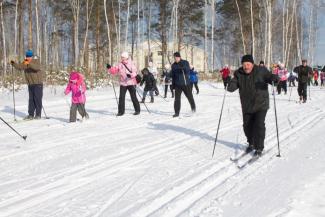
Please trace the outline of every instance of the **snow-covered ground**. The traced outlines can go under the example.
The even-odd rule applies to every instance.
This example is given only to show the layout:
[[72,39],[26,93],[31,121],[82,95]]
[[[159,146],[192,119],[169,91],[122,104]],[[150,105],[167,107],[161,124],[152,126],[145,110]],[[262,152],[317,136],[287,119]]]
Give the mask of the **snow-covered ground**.
[[[221,83],[200,83],[200,94],[194,96],[197,104],[197,113],[192,116],[187,100],[182,98],[182,116],[173,120],[173,100],[169,97],[167,102],[157,96],[154,104],[147,104],[152,113],[150,115],[143,106],[141,116],[133,116],[133,107],[128,96],[126,104],[126,116],[115,118],[117,107],[112,88],[92,90],[87,92],[87,109],[90,116],[89,120],[72,124],[67,123],[69,116],[69,98],[62,97],[63,87],[47,88],[44,95],[44,108],[50,118],[37,121],[13,121],[12,93],[5,91],[0,92],[0,116],[7,120],[20,132],[29,136],[25,143],[4,124],[0,122],[0,216],[25,217],[45,217],[49,216],[66,217],[104,217],[187,216],[214,217],[218,216],[233,217],[317,217],[325,216],[325,111],[325,89],[311,87],[311,100],[306,104],[296,103],[297,95],[295,88],[292,92],[292,99],[289,103],[289,94],[277,96],[277,105],[281,150],[282,158],[276,157],[277,151],[276,132],[273,102],[267,116],[267,131],[264,156],[256,162],[240,170],[229,158],[244,149],[245,139],[242,129],[242,117],[238,93],[227,94],[215,156],[211,158],[224,90]],[[27,113],[27,93],[24,89],[16,94],[16,113],[19,120]]]

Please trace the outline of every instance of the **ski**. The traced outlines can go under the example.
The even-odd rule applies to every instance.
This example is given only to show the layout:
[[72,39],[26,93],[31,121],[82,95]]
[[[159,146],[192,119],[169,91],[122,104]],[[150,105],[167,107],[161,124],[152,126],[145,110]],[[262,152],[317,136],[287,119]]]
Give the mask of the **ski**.
[[252,156],[249,160],[242,163],[243,164],[239,164],[236,166],[240,169],[242,169],[249,165],[250,165],[255,162],[261,157],[257,155],[253,155],[255,156]]
[[237,162],[244,157],[250,153],[250,152],[243,151],[243,152],[238,155],[230,157],[230,160],[234,162]]

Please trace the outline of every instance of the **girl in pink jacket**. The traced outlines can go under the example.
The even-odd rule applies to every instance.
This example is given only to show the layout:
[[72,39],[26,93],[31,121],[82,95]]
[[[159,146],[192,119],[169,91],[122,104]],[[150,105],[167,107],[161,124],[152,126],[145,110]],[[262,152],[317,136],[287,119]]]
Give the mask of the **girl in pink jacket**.
[[88,119],[89,117],[88,113],[87,113],[85,108],[86,96],[85,97],[86,87],[83,75],[78,72],[71,72],[70,75],[69,82],[65,90],[65,95],[68,95],[71,91],[72,93],[72,102],[70,110],[70,122],[76,122],[77,116],[77,110],[82,117]]
[[275,68],[275,74],[277,74],[279,78],[279,82],[277,86],[278,95],[279,94],[281,94],[281,90],[283,89],[286,95],[287,93],[287,86],[288,72],[284,65],[285,64],[279,64],[279,66],[276,70]]
[[117,66],[111,67],[108,63],[107,65],[108,73],[115,75],[119,75],[120,77],[120,90],[119,99],[118,112],[117,116],[121,116],[124,115],[125,109],[125,96],[127,91],[130,91],[129,92],[135,111],[134,115],[139,115],[140,113],[140,105],[136,95],[136,88],[137,82],[136,78],[137,74],[137,69],[135,65],[129,57],[128,53],[124,51],[121,55],[121,61]]

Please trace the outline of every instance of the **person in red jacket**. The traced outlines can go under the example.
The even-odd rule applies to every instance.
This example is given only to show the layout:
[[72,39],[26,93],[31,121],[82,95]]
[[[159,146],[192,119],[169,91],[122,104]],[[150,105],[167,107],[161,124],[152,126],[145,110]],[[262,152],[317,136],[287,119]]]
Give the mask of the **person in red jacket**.
[[318,76],[319,76],[317,68],[315,68],[313,73],[314,81],[314,85],[317,86],[318,86]]
[[224,68],[220,70],[220,74],[221,73],[224,85],[225,90],[230,80],[230,70],[228,66],[229,65],[225,65],[225,66]]

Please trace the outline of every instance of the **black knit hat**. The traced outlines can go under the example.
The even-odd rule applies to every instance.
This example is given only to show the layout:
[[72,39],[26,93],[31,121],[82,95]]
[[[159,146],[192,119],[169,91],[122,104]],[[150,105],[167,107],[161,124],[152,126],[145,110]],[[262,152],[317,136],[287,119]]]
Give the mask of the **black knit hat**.
[[264,61],[260,61],[260,64],[263,65],[265,64]]
[[254,60],[252,55],[244,55],[242,58],[241,63],[248,62],[252,62],[250,63],[254,64]]
[[179,52],[175,52],[174,55],[174,57],[181,57],[180,53]]

